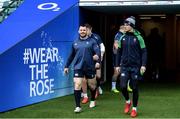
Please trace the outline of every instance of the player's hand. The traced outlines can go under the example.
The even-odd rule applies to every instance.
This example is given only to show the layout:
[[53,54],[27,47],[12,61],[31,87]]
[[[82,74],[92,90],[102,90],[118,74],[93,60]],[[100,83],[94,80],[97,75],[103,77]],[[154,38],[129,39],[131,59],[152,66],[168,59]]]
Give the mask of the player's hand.
[[95,66],[96,69],[99,69],[100,68],[100,64],[98,63],[96,63]]
[[120,73],[120,67],[116,67],[116,72],[119,73]]
[[115,41],[114,43],[114,47],[117,51],[118,47],[118,41]]
[[68,68],[64,68],[64,74],[66,74],[70,71],[69,70]]
[[94,61],[98,61],[99,57],[98,55],[94,55],[93,58]]
[[104,54],[102,52],[101,54],[101,62],[103,59]]
[[145,73],[146,69],[146,67],[145,66],[141,66],[140,70],[140,74],[143,75]]

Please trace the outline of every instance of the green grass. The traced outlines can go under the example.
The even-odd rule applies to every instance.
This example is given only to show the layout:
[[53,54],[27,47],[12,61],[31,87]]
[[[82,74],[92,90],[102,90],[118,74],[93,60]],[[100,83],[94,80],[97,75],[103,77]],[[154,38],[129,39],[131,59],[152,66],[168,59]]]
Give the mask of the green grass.
[[[131,116],[124,114],[123,115],[124,99],[121,94],[114,94],[108,90],[106,89],[103,95],[100,96],[97,101],[97,107],[93,108],[94,109],[89,109],[88,104],[82,105],[83,111],[82,113],[78,114],[73,113],[74,107],[74,99],[73,95],[58,98],[32,105],[20,108],[10,111],[2,113],[0,113],[0,118],[128,118]],[[140,93],[138,111],[138,117],[141,118],[180,118],[180,88],[179,84],[164,84],[142,83],[140,86]]]

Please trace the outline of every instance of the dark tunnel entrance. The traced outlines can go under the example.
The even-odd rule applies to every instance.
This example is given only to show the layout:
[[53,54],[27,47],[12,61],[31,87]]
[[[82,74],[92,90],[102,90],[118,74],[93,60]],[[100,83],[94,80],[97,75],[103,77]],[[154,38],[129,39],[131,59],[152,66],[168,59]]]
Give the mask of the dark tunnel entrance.
[[[158,79],[159,81],[164,80],[172,82],[180,81],[179,75],[180,59],[180,35],[178,34],[179,30],[180,22],[177,7],[168,7],[168,11],[166,6],[164,7],[154,6],[154,8],[150,7],[140,6],[139,8],[131,7],[115,7],[113,6],[103,7],[88,6],[80,8],[81,18],[81,22],[87,22],[93,26],[93,31],[101,36],[106,48],[106,52],[104,60],[104,70],[103,77],[110,83],[113,73],[113,65],[112,50],[114,38],[115,34],[118,32],[119,26],[123,21],[126,18],[130,16],[136,16],[136,29],[138,29],[144,37],[145,42],[148,48],[148,54],[152,54],[156,56],[159,56],[158,52],[160,51],[161,58],[159,63]],[[148,37],[152,29],[158,29],[161,40],[158,49],[155,49],[155,43],[148,43]],[[153,73],[153,69],[150,62],[152,55],[148,57],[148,64],[147,71],[144,77],[145,81],[151,81],[156,80],[152,75]],[[168,12],[173,10],[173,12]],[[155,73],[155,78],[157,76]]]

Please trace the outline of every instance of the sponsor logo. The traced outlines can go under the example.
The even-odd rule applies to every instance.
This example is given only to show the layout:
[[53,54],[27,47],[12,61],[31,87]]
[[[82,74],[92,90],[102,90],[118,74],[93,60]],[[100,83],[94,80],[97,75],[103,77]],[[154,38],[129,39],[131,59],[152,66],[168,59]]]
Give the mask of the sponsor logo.
[[121,73],[121,76],[125,76],[125,73]]
[[59,11],[60,9],[60,8],[57,3],[50,2],[48,3],[43,3],[37,6],[38,9],[42,10],[46,10]]

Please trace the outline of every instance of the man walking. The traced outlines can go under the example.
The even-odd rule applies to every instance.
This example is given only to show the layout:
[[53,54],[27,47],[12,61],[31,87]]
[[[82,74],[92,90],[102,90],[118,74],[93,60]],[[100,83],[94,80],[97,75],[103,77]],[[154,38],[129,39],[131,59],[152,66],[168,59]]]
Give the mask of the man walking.
[[[74,66],[73,65],[74,73],[74,79],[73,77],[74,83],[74,95],[75,99],[76,107],[74,111],[75,113],[79,113],[82,110],[80,105],[81,93],[82,81],[85,77],[87,80],[89,81],[87,81],[90,88],[91,96],[91,101],[89,107],[92,108],[96,106],[95,102],[96,84],[96,80],[95,75],[96,71],[95,68],[99,68],[100,64],[99,65],[100,59],[100,52],[99,47],[95,41],[87,36],[87,29],[85,25],[81,25],[79,28],[79,38],[73,42],[71,52],[70,54],[67,61],[64,69],[64,73],[67,74],[69,69],[68,69],[70,65],[72,62],[73,60]],[[93,56],[96,55],[97,59],[96,63],[93,59]]]
[[[117,55],[116,60],[116,70],[119,71],[120,71],[120,75],[121,81],[120,85],[122,89],[122,93],[125,98],[126,102],[125,104],[124,113],[128,113],[130,110],[130,108],[133,101],[133,105],[131,113],[131,117],[136,117],[137,115],[137,107],[139,95],[138,86],[138,80],[140,77],[140,75],[143,75],[146,69],[147,56],[147,52],[146,47],[144,41],[142,37],[138,31],[134,29],[135,27],[135,18],[131,16],[124,21],[125,32],[126,32],[124,36],[121,38],[119,42]],[[127,85],[129,78],[132,85],[133,93],[132,91],[133,96],[133,100],[131,103],[129,96],[129,94],[127,90]]]

